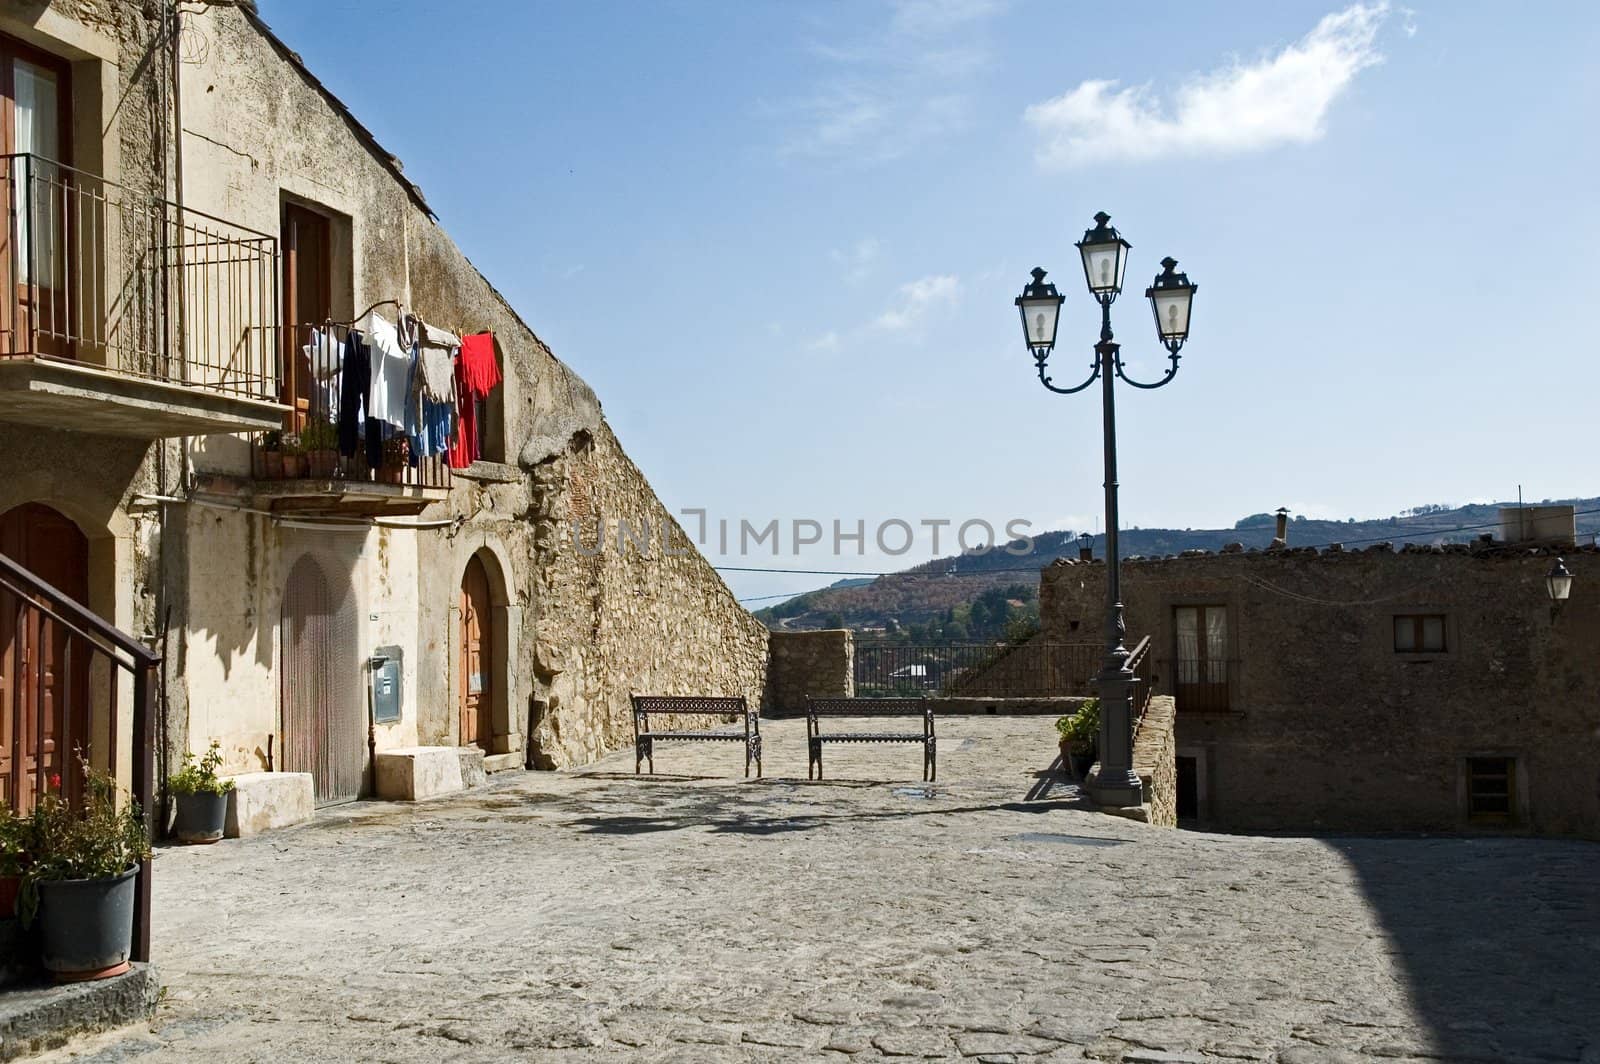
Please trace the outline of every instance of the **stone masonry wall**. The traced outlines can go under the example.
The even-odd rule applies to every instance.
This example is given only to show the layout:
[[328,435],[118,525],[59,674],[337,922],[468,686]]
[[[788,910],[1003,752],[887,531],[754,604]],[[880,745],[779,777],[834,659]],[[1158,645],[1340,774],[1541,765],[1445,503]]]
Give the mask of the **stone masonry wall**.
[[1174,700],[1169,696],[1153,696],[1135,733],[1133,748],[1133,767],[1144,785],[1144,799],[1149,809],[1149,822],[1157,826],[1177,827],[1177,800],[1175,711]]
[[[1200,821],[1231,828],[1313,830],[1476,830],[1467,817],[1465,774],[1468,757],[1516,758],[1516,830],[1600,838],[1600,734],[1594,707],[1600,703],[1600,585],[1581,574],[1600,571],[1600,552],[1589,546],[1565,551],[1568,567],[1580,575],[1568,603],[1554,615],[1543,582],[1555,555],[1524,548],[1381,548],[1358,551],[1235,552],[1126,562],[1122,582],[1130,642],[1151,634],[1155,692],[1175,694],[1174,608],[1187,604],[1226,608],[1227,704],[1222,711],[1201,713],[1177,703],[1176,755],[1194,760]],[[1058,638],[1098,616],[1104,592],[1105,564],[1062,561],[1046,568],[1040,590],[1044,633]],[[1447,648],[1441,653],[1397,653],[1393,645],[1396,616],[1443,614]]]
[[805,713],[806,697],[854,697],[854,634],[848,630],[818,630],[814,631],[772,632],[769,639],[770,654],[766,711],[770,716],[795,716]]

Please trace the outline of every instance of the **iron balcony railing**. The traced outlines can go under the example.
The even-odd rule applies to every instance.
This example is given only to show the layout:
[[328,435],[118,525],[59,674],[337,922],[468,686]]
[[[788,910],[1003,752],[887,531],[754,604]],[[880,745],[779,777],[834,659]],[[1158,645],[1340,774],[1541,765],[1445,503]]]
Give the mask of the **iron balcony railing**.
[[278,242],[273,236],[125,187],[88,172],[32,154],[0,155],[0,189],[7,211],[0,266],[0,358],[64,359],[158,381],[270,401],[278,400]]
[[[154,719],[160,657],[10,558],[0,555],[0,652],[4,657],[0,687],[0,797],[15,810],[27,811],[55,785],[69,803],[81,801],[81,781],[77,767],[78,757],[116,773],[119,691],[131,686],[132,795],[140,804],[148,837],[154,838]],[[150,960],[151,861],[143,860],[137,882],[134,913],[133,961]],[[94,734],[105,735],[103,749],[95,749]]]
[[1093,694],[1093,679],[1105,658],[1103,645],[1083,643],[1064,644],[1033,642],[1020,644],[856,645],[854,677],[858,697],[883,697],[924,695],[1008,698],[1038,698]]
[[284,353],[284,402],[289,408],[282,431],[258,434],[252,448],[253,477],[266,480],[319,480],[336,487],[341,483],[375,483],[424,488],[450,488],[451,474],[447,456],[420,442],[418,447],[402,432],[366,422],[358,397],[350,410],[341,409],[341,403],[354,397],[347,394],[344,377],[344,353],[351,327],[338,323],[291,325],[289,333],[291,348]]

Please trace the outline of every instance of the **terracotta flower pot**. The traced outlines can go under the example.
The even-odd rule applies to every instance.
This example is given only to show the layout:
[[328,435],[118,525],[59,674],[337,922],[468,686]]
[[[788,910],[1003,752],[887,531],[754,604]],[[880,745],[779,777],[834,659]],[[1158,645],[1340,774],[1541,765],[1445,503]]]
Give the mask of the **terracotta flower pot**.
[[305,460],[303,455],[298,454],[282,453],[283,474],[286,479],[301,479],[305,474]]
[[316,478],[331,478],[337,469],[338,459],[338,451],[330,449],[310,451],[307,456],[310,476]]
[[264,451],[262,455],[263,475],[265,479],[273,480],[282,479],[284,475],[283,454],[278,451]]
[[116,976],[129,969],[136,877],[139,871],[137,864],[118,876],[104,879],[43,881],[37,883],[39,899],[38,919],[42,962],[58,982],[76,982]]

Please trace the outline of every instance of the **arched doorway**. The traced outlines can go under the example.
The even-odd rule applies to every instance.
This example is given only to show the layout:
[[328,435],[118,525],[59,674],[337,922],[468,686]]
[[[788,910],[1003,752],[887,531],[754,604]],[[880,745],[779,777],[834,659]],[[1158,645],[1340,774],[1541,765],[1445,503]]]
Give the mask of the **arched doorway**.
[[[69,647],[69,633],[46,616],[23,615],[8,593],[0,603],[0,796],[16,810],[29,811],[51,777],[59,774],[65,794],[76,795],[80,782],[75,760],[89,751],[89,654],[80,641]],[[80,603],[88,603],[88,539],[73,521],[48,506],[29,503],[0,514],[0,552]]]
[[460,602],[459,721],[459,746],[476,745],[491,753],[494,736],[494,609],[488,572],[480,556],[475,555],[468,561],[462,580]]
[[349,588],[335,589],[317,558],[306,554],[295,562],[285,587],[280,628],[281,657],[280,690],[283,772],[311,772],[318,806],[354,800],[360,796],[365,756],[365,712],[361,701],[355,656],[355,612]]

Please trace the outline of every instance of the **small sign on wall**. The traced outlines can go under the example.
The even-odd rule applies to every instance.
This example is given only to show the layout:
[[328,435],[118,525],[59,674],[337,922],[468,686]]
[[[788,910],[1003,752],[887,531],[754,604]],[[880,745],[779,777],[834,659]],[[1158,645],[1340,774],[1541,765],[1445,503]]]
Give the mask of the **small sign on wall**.
[[377,647],[370,661],[374,722],[380,724],[391,724],[401,720],[403,701],[403,650],[395,644]]

